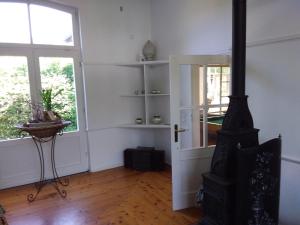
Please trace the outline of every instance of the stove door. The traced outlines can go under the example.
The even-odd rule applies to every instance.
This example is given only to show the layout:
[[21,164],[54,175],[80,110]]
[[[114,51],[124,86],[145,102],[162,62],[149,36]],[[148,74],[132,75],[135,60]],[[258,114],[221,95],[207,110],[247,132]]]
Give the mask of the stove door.
[[[223,112],[227,111],[227,102],[222,102],[224,85],[228,85],[228,91],[230,88],[228,81],[230,76],[226,79],[223,71],[227,68],[227,73],[229,73],[229,56],[172,56],[170,60],[171,82],[171,132],[172,154],[172,171],[173,209],[177,210],[195,206],[197,193],[202,184],[202,174],[209,171],[212,157],[215,146],[216,131],[221,129]],[[221,81],[226,80],[226,84]]]

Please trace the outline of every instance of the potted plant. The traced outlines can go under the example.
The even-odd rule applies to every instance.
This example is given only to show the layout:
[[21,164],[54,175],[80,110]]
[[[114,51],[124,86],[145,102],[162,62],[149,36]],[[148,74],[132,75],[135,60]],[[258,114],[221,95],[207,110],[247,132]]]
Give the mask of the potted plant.
[[58,90],[54,95],[53,90],[52,88],[47,88],[49,89],[42,89],[41,92],[41,96],[42,104],[44,108],[44,120],[47,121],[60,121],[61,119],[61,117],[57,114],[59,113],[54,112],[53,109],[54,104],[53,103],[53,99],[62,93],[63,89]]

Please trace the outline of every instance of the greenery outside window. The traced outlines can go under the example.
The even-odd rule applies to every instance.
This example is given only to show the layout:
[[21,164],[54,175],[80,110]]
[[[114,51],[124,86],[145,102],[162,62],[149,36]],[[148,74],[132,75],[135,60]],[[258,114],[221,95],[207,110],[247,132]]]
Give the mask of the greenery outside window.
[[68,127],[66,131],[79,131],[78,118],[78,112],[76,76],[79,76],[79,66],[80,52],[77,14],[76,9],[67,7],[59,4],[40,1],[23,1],[14,2],[10,1],[0,1],[0,141],[13,139],[21,137],[14,127],[18,123],[22,123],[27,121],[31,113],[31,103],[35,103],[40,102],[40,93],[42,89],[51,88],[55,91],[62,90],[60,96],[55,99],[54,110],[60,114],[63,119],[72,121],[72,125]]

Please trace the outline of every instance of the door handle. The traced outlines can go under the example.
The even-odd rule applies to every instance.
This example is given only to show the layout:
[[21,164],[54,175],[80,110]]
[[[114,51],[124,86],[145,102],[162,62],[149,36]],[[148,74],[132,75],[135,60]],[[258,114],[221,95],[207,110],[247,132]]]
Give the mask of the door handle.
[[179,133],[187,131],[185,130],[187,129],[180,128],[174,131],[178,133]]
[[174,135],[175,143],[178,142],[178,133],[185,132],[186,130],[187,129],[178,128],[178,126],[176,123],[174,126]]

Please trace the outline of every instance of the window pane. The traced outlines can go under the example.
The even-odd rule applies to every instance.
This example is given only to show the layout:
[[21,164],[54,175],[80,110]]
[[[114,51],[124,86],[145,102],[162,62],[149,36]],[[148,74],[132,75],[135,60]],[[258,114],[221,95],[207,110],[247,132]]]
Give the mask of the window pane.
[[208,88],[207,95],[208,103],[211,105],[225,104],[229,104],[229,100],[228,96],[230,95],[230,68],[228,67],[208,67],[207,82],[207,90]]
[[53,111],[57,112],[62,118],[62,119],[71,121],[73,123],[68,127],[67,127],[66,131],[77,131],[77,119],[76,98],[76,94],[74,76],[74,64],[72,58],[40,57],[39,59],[41,75],[41,81],[43,89],[48,89],[52,88],[53,97],[57,94],[59,95],[53,98]]
[[207,121],[208,139],[208,144],[209,146],[214,145],[216,145],[217,133],[217,131],[221,129],[224,118],[224,113],[223,115],[221,114],[217,115],[212,114],[208,115]]
[[186,129],[185,130],[185,132],[183,132],[179,133],[180,141],[180,145],[181,149],[186,150],[184,149],[199,148],[204,147],[204,141],[203,143],[204,138],[203,134],[204,134],[203,114],[203,110],[195,110],[183,109],[185,110],[180,110],[180,128]]
[[228,67],[222,67],[222,86],[221,90],[222,102],[220,103],[224,104],[228,104],[229,103],[229,99],[228,97],[230,94],[231,81],[230,80],[230,68]]
[[203,78],[204,74],[203,71],[203,67],[200,67],[196,65],[180,65],[180,106],[183,107],[189,107],[203,105],[204,103],[204,89]]
[[208,67],[207,74],[207,95],[208,103],[212,105],[215,105],[220,104],[221,91],[220,88],[221,77],[220,72],[220,67]]
[[16,3],[0,2],[0,42],[7,43],[30,43],[30,39],[29,24],[27,4],[21,3]]
[[0,140],[5,140],[20,137],[18,131],[13,127],[19,123],[27,122],[30,116],[30,109],[29,105],[30,95],[29,79],[28,75],[27,58],[19,56],[0,56]]
[[72,14],[68,13],[47,7],[36,5],[31,4],[30,7],[31,23],[32,29],[33,43],[36,44],[60,45],[66,45],[70,46],[74,45],[73,37]]

